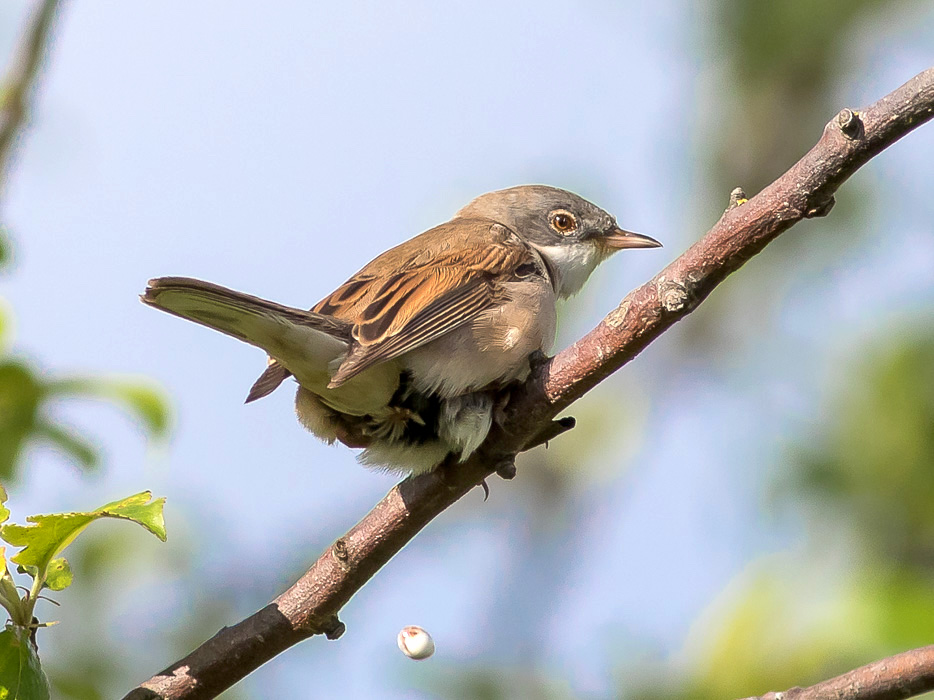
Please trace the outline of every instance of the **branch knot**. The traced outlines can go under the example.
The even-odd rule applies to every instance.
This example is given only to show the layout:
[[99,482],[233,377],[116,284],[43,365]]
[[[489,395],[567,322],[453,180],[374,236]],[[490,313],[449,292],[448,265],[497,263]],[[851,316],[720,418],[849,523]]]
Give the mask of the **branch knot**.
[[335,614],[329,618],[321,625],[320,629],[329,640],[335,640],[341,637],[347,629],[345,625]]
[[333,545],[333,551],[335,556],[341,563],[346,564],[349,559],[349,554],[346,541],[344,538],[338,538]]
[[813,204],[809,203],[808,207],[805,212],[806,218],[814,218],[827,216],[835,204],[835,198],[831,195],[817,201]]
[[664,310],[668,313],[674,314],[681,313],[693,307],[697,303],[688,285],[679,281],[666,279],[664,276],[660,276],[656,283],[656,288],[659,301]]
[[744,204],[749,200],[743,188],[738,186],[731,191],[730,193],[728,206],[724,213],[728,212],[735,208]]
[[861,137],[863,130],[863,124],[858,112],[844,107],[838,114],[835,120],[837,125],[840,129],[844,136],[851,140]]

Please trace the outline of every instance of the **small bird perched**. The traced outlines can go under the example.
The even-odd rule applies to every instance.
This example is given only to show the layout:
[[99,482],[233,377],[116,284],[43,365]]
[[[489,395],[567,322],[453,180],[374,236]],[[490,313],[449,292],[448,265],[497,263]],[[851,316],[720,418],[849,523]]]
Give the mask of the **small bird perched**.
[[619,249],[660,247],[655,239],[619,229],[613,216],[571,192],[536,184],[491,192],[474,199],[450,220],[382,253],[309,311],[282,305],[195,279],[172,277],[152,279],[141,298],[144,303],[211,328],[263,349],[269,356],[268,366],[250,390],[247,403],[270,393],[291,375],[299,382],[295,407],[301,424],[321,439],[363,449],[360,462],[410,474],[431,470],[451,455],[463,461],[481,445],[492,426],[497,393],[509,384],[527,379],[532,355],[548,351],[555,338],[556,300],[577,293],[599,263]]

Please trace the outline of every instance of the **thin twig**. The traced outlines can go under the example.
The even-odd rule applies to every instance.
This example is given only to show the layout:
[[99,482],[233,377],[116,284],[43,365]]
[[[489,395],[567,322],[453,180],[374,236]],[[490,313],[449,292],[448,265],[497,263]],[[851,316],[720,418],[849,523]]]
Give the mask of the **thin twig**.
[[869,664],[829,680],[804,688],[797,687],[781,692],[770,692],[761,696],[746,698],[742,700],[899,700],[919,695],[934,689],[934,644],[904,652]]
[[0,195],[4,190],[5,179],[13,146],[27,119],[29,99],[34,89],[51,34],[54,19],[61,0],[43,0],[31,20],[14,55],[10,68],[0,87]]
[[391,491],[353,529],[336,541],[288,591],[251,617],[219,633],[185,657],[130,692],[125,698],[212,698],[287,647],[317,633],[336,639],[344,630],[336,614],[361,587],[432,519],[490,475],[494,467],[507,461],[538,435],[555,415],[638,354],[669,327],[692,311],[715,287],[782,232],[802,219],[828,214],[837,188],[869,159],[934,115],[934,69],[929,69],[863,111],[844,110],[826,126],[819,143],[779,179],[746,203],[737,198],[715,226],[697,243],[646,284],[633,291],[593,331],[538,370],[510,401],[503,424],[495,429],[479,452],[465,463],[405,480]]

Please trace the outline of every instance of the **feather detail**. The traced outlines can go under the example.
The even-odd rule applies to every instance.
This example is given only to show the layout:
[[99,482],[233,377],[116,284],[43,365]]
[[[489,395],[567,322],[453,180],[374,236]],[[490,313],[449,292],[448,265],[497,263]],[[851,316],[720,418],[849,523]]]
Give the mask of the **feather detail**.
[[509,277],[521,266],[538,260],[538,255],[510,229],[488,220],[461,219],[434,228],[381,255],[314,307],[313,311],[351,322],[355,342],[329,384],[330,389],[337,387],[372,365],[394,358],[419,347],[469,322],[501,300],[500,281]]
[[266,369],[254,383],[251,388],[244,403],[250,403],[266,396],[273,392],[284,381],[291,375],[291,372],[277,361],[273,360],[269,364]]
[[254,400],[271,392],[292,372],[303,383],[324,388],[329,380],[331,363],[345,354],[352,343],[352,325],[344,320],[283,305],[195,279],[174,277],[152,279],[141,298],[143,302],[158,309],[214,329],[262,349],[277,361],[266,370],[251,390],[248,400]]

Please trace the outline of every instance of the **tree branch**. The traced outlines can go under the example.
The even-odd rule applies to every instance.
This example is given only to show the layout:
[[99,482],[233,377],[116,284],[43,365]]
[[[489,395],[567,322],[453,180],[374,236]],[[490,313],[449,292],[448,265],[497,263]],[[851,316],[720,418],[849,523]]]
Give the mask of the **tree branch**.
[[19,132],[25,123],[28,112],[28,99],[36,81],[51,33],[52,24],[59,5],[59,0],[44,0],[35,13],[14,55],[14,59],[8,72],[0,86],[0,194],[3,193],[6,173],[13,145]]
[[842,183],[873,156],[934,115],[934,69],[929,69],[859,113],[845,109],[825,127],[819,143],[779,179],[743,205],[735,198],[723,217],[705,236],[650,281],[629,294],[593,331],[535,371],[529,381],[512,396],[502,425],[497,426],[479,451],[464,464],[448,466],[402,482],[390,491],[363,520],[333,544],[293,586],[266,607],[240,623],[224,629],[187,656],[130,692],[125,698],[211,698],[289,646],[318,633],[336,639],[345,630],[336,615],[350,597],[431,520],[542,435],[553,435],[548,425],[554,416],[633,358],[664,331],[693,310],[721,282],[786,229],[805,218],[827,215],[833,203],[833,194]]
[[806,688],[796,687],[783,692],[770,692],[761,696],[746,698],[742,700],[900,700],[934,690],[934,644],[902,653],[869,664],[834,678]]

